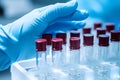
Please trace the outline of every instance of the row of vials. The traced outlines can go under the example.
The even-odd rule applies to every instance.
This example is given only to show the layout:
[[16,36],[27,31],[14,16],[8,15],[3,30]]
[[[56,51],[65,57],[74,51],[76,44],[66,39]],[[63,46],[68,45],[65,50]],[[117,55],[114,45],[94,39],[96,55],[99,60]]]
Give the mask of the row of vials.
[[80,31],[78,31],[74,30],[67,33],[56,33],[56,38],[54,38],[53,39],[52,34],[44,34],[43,33],[42,38],[38,39],[35,41],[36,45],[36,67],[33,75],[35,75],[36,76],[38,80],[120,80],[120,30],[114,30],[115,26],[115,25],[111,23],[106,25],[106,29],[102,28],[102,23],[95,23],[94,25],[94,29],[93,29],[90,27],[84,27],[82,30],[82,35]]

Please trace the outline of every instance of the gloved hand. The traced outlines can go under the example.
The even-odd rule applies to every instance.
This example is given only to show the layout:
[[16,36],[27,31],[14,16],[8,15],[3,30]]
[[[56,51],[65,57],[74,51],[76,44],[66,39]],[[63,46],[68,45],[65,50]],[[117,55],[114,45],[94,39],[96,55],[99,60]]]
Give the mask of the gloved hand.
[[0,70],[3,70],[9,67],[11,64],[12,63],[19,60],[31,58],[35,56],[35,42],[34,42],[37,37],[38,39],[38,35],[40,35],[43,33],[51,32],[52,33],[55,31],[61,31],[59,30],[66,31],[74,29],[78,29],[84,26],[86,24],[82,22],[79,21],[86,19],[88,16],[88,15],[87,11],[81,10],[82,11],[76,10],[76,9],[78,5],[76,1],[74,0],[71,1],[66,3],[58,3],[54,5],[50,5],[45,7],[36,9],[19,19],[14,22],[9,24],[5,26],[1,26],[0,29],[0,56],[2,56],[2,59],[0,59]]

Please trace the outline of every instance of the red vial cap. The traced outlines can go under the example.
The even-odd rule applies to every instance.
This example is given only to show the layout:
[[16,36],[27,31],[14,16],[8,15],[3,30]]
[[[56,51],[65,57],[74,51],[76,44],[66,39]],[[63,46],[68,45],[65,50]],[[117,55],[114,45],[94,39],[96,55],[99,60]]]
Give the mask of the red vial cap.
[[111,33],[111,41],[120,41],[120,31],[112,30]]
[[80,31],[73,30],[71,31],[70,32],[70,37],[80,37]]
[[62,47],[63,39],[59,38],[53,38],[52,41],[52,49],[53,51],[57,51],[62,50]]
[[93,46],[94,38],[95,37],[91,34],[84,34],[83,37],[83,45],[86,46]]
[[38,39],[35,41],[36,45],[36,49],[37,53],[39,51],[46,51],[46,47],[47,41],[46,39]]
[[109,46],[109,36],[107,35],[99,35],[99,46]]
[[97,28],[96,31],[97,29],[97,37],[102,34],[106,34],[106,30],[101,28]]
[[112,30],[114,30],[115,26],[115,24],[111,23],[107,23],[106,26],[106,31],[109,32]]
[[91,32],[91,28],[89,27],[84,27],[82,31],[84,35],[85,34],[90,34]]
[[63,40],[63,44],[67,44],[66,43],[67,34],[65,33],[57,33],[56,36],[58,38],[62,38]]
[[95,22],[94,25],[94,30],[98,29],[96,28],[101,28],[102,27],[102,23],[100,22]]
[[78,37],[71,37],[70,40],[70,49],[73,50],[80,49],[80,38]]
[[53,34],[42,34],[42,38],[47,40],[47,45],[51,45],[52,35]]

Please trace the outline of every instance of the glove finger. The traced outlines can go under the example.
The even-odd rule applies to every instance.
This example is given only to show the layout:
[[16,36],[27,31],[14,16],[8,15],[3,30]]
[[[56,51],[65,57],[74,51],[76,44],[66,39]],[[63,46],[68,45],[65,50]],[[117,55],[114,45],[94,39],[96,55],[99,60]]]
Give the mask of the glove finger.
[[80,21],[86,19],[89,15],[87,11],[85,10],[76,10],[74,13],[68,16],[63,17],[58,19],[57,21],[74,21],[72,20],[76,21]]
[[43,7],[34,9],[34,11],[40,12],[44,11],[50,7],[54,7],[54,5],[50,5]]
[[40,19],[41,20],[45,22],[49,23],[57,19],[58,18],[70,15],[75,12],[76,8],[77,8],[78,4],[76,0],[71,0],[70,2],[64,3],[58,3],[54,5],[47,7],[49,8],[43,11],[42,10],[42,14],[41,12],[39,16],[41,17],[39,17]]
[[47,29],[43,32],[46,33],[55,33],[59,31],[67,32],[67,31],[80,29],[80,28],[84,27],[86,23],[85,22],[75,21],[65,21],[61,22],[57,22],[47,27]]

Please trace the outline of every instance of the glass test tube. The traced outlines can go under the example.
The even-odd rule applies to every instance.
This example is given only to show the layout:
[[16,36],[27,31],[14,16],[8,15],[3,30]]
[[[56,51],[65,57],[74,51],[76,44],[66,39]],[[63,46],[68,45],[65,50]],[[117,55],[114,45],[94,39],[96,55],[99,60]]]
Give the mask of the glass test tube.
[[98,51],[98,58],[100,62],[105,61],[108,59],[109,49],[109,36],[107,35],[99,35],[99,41],[98,46],[99,44]]
[[53,65],[59,67],[59,66],[64,64],[62,62],[61,59],[63,57],[62,54],[62,49],[63,39],[59,38],[53,38],[52,41],[52,59]]
[[67,58],[68,53],[67,55],[67,49],[66,42],[67,34],[65,33],[58,33],[57,32],[56,37],[59,38],[63,39],[63,43],[62,48],[63,48],[62,53],[62,60],[64,64],[66,64]]
[[69,61],[68,67],[69,66],[68,70],[69,68],[68,73],[70,76],[70,80],[94,80],[94,74],[93,70],[92,70],[86,66],[84,65],[80,65],[80,44],[79,46],[80,42],[80,38],[76,37],[71,37],[70,40],[70,48]]
[[53,38],[52,41],[52,65],[50,66],[50,70],[48,74],[48,78],[47,76],[48,80],[68,80],[68,76],[66,72],[63,71],[63,64],[61,60],[62,54],[62,46],[63,40],[60,38]]
[[36,42],[36,53],[37,51],[36,56],[36,62],[37,70],[36,75],[39,80],[45,80],[47,77],[47,69],[48,69],[46,61],[46,46],[47,40],[45,39],[38,39],[34,42]]
[[115,24],[113,23],[107,23],[106,26],[106,34],[110,36],[108,37],[111,37],[110,34],[111,31],[115,29]]
[[101,28],[97,28],[96,31],[96,36],[94,38],[94,44],[97,45],[98,43],[98,36],[102,34],[106,34],[106,30]]
[[98,28],[102,28],[102,23],[100,22],[95,22],[94,25],[94,29],[92,30],[92,34],[94,34],[94,44],[98,44],[95,42],[98,42],[96,36],[97,36],[97,32],[96,29]]
[[36,65],[38,68],[45,65],[46,63],[46,43],[47,43],[46,39],[37,39],[36,42],[36,53],[37,51],[36,58]]
[[70,31],[70,37],[80,37],[80,31],[75,30],[71,30],[73,31]]
[[109,60],[111,62],[116,62],[114,63],[119,62],[120,58],[120,31],[112,30],[111,33],[110,45],[110,49]]
[[95,22],[94,25],[94,30],[98,29],[96,28],[101,28],[102,27],[102,23],[100,22]]
[[85,34],[90,34],[91,32],[91,28],[89,27],[85,27],[82,29],[82,33]]
[[51,50],[51,46],[52,34],[42,34],[42,38],[47,40],[47,46],[46,44],[47,51],[46,49],[47,57],[47,63],[51,65],[52,63],[52,59]]
[[[96,57],[94,53],[94,48],[93,50],[94,46],[93,48],[94,40],[94,36],[91,34],[84,34],[83,37],[83,46],[84,44],[83,49],[83,53],[81,53],[81,62],[83,60],[82,64],[83,63],[84,64],[88,64],[88,66],[90,62],[90,64],[94,62]],[[83,58],[83,59],[82,60],[82,58]]]
[[113,31],[115,28],[115,24],[113,23],[107,23],[106,26],[106,32],[110,33],[112,29]]

